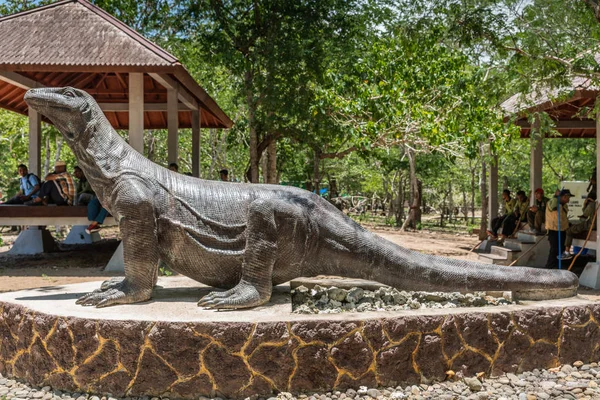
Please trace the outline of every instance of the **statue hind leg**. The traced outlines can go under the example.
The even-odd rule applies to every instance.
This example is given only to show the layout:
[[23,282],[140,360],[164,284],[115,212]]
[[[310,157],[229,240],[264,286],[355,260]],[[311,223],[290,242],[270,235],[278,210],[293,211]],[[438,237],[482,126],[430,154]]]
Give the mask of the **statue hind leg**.
[[300,223],[304,217],[303,208],[285,201],[269,199],[259,199],[250,204],[248,212],[248,220],[246,236],[246,244],[242,266],[242,274],[240,282],[233,288],[224,292],[212,292],[200,300],[198,306],[217,309],[233,309],[253,307],[263,304],[271,298],[273,267],[277,257],[279,233],[288,225]]

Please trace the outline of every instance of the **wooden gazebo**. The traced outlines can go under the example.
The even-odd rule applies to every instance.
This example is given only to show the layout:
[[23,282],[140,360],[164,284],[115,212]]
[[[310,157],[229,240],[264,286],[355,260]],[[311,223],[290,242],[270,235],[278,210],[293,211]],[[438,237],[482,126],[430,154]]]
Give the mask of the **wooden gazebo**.
[[168,162],[178,162],[178,128],[192,128],[192,150],[193,176],[199,176],[199,161],[200,127],[229,128],[233,123],[175,57],[148,40],[109,14],[85,0],[65,0],[45,6],[0,18],[0,107],[29,116],[30,138],[29,150],[30,154],[29,167],[32,172],[40,173],[40,136],[41,116],[29,109],[23,99],[25,92],[30,88],[49,86],[72,86],[86,91],[94,97],[115,129],[128,129],[130,145],[143,154],[143,129],[168,129]]
[[[600,91],[589,79],[579,77],[573,79],[571,87],[533,93],[526,95],[516,94],[501,104],[507,118],[514,121],[520,128],[521,138],[530,138],[532,130],[540,120],[535,120],[533,127],[529,122],[527,116],[534,112],[545,112],[553,121],[555,126],[554,130],[560,134],[551,138],[596,138],[596,166],[600,165],[600,142],[597,138],[598,124],[600,120],[600,115],[596,114],[594,119],[585,117],[585,109],[592,110],[597,102]],[[531,194],[537,188],[542,186],[542,170],[543,152],[542,141],[548,139],[538,135],[533,138],[531,149],[530,180]],[[490,179],[490,207],[495,202],[496,208],[490,208],[490,221],[497,211],[497,164],[495,165],[496,173],[492,171]],[[600,284],[600,265],[597,261],[594,274],[598,276],[598,284]],[[600,243],[600,229],[592,240],[596,244]],[[600,169],[597,168],[597,182],[600,182]],[[600,252],[596,251],[596,256],[600,258]],[[530,199],[533,203],[533,195]]]

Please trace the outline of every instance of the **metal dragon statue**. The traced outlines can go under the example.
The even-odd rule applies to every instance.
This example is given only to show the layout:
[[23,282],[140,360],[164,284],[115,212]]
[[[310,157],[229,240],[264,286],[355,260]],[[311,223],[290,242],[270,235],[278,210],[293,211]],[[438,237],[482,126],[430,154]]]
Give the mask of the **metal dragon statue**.
[[273,185],[241,184],[203,180],[179,174],[153,163],[133,149],[116,133],[93,98],[83,91],[68,87],[30,89],[24,97],[29,106],[49,118],[59,130],[76,156],[79,164],[102,203],[118,221],[124,244],[125,277],[104,282],[100,289],[79,299],[78,304],[100,307],[145,301],[151,298],[160,259],[179,273],[202,283],[227,290],[212,292],[200,300],[199,306],[214,308],[233,309],[257,306],[270,300],[272,286],[300,276],[332,275],[373,280],[401,289],[427,291],[512,290],[517,297],[541,299],[574,296],[578,286],[577,276],[568,271],[498,266],[427,255],[405,249],[365,230],[325,200],[310,192],[297,188]]

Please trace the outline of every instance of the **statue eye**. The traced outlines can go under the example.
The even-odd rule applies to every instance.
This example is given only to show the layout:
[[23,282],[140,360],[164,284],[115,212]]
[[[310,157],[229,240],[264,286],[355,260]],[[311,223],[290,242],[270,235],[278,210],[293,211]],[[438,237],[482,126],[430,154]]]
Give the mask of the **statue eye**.
[[74,98],[75,96],[74,92],[70,91],[66,91],[65,94],[65,96]]

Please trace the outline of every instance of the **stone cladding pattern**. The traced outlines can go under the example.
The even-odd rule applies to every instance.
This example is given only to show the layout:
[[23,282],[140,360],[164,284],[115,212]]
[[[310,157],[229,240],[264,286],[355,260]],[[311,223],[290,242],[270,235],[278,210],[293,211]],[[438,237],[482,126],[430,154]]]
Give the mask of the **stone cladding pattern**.
[[173,398],[194,398],[200,395],[239,398],[280,391],[294,392],[397,385],[444,379],[449,368],[468,377],[483,371],[487,376],[556,366],[580,360],[586,362],[600,359],[600,304],[559,308],[534,308],[510,312],[479,312],[426,316],[406,315],[380,319],[334,321],[326,319],[268,323],[204,322],[188,323],[94,320],[40,314],[11,303],[0,303],[0,374],[23,379],[34,385],[79,392],[110,393],[115,396],[167,396]]

